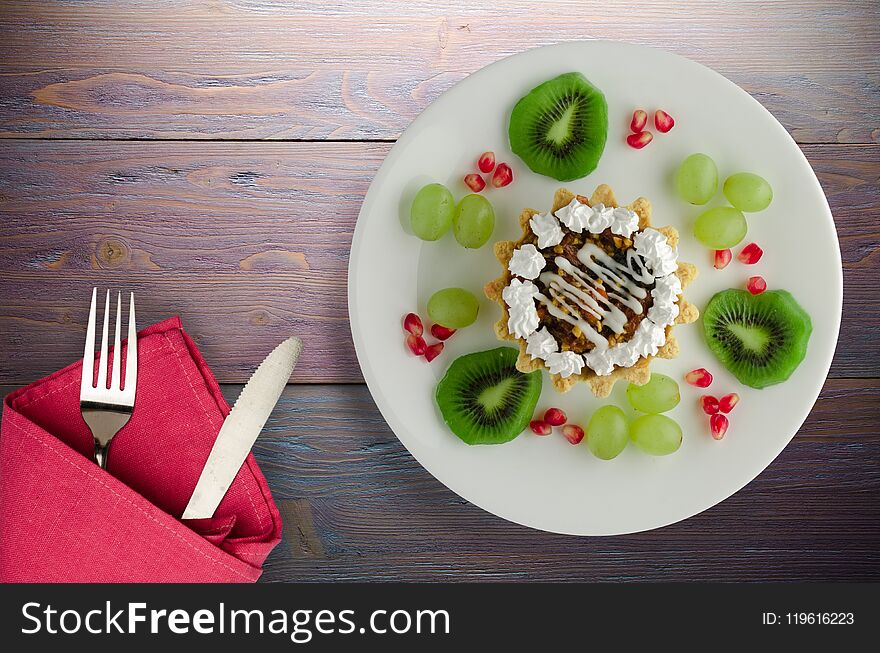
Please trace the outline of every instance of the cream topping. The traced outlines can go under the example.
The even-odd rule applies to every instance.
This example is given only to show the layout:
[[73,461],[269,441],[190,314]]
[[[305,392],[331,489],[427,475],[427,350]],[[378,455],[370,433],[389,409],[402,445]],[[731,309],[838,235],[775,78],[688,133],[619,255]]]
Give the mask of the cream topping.
[[573,198],[570,204],[557,210],[555,214],[563,224],[575,233],[580,233],[586,229],[589,233],[598,234],[610,228],[612,233],[629,238],[639,227],[639,218],[636,213],[625,207],[605,207],[601,202],[592,207],[580,202],[577,198]]
[[508,331],[513,335],[520,338],[526,338],[537,330],[539,322],[537,311],[534,300],[539,293],[537,286],[529,280],[523,281],[515,278],[502,292],[502,296],[508,306],[509,315],[508,324]]
[[637,234],[633,240],[635,250],[644,260],[647,266],[655,277],[663,277],[676,271],[678,266],[678,251],[670,246],[665,236],[660,232],[651,228],[647,228]]
[[551,374],[559,374],[563,379],[575,374],[579,374],[584,365],[584,357],[571,351],[565,351],[563,352],[557,352],[549,354],[545,360]]
[[545,359],[547,355],[559,351],[558,343],[545,326],[543,328],[531,334],[527,339],[526,353],[530,355],[533,359],[538,358]]
[[[575,200],[555,213],[559,220],[549,214],[536,215],[529,222],[538,240],[538,247],[527,243],[514,252],[508,267],[511,273],[526,280],[513,278],[502,294],[509,310],[508,332],[527,341],[526,354],[545,361],[551,373],[566,377],[579,373],[585,364],[601,377],[610,374],[615,367],[630,367],[643,357],[654,356],[666,342],[666,327],[673,324],[679,313],[678,299],[682,291],[680,280],[675,273],[678,267],[678,251],[670,246],[663,232],[649,228],[638,232],[638,216],[628,209],[585,205]],[[539,250],[559,244],[564,236],[560,222],[574,232],[600,233],[606,229],[625,237],[634,235],[632,248],[626,252],[626,263],[621,263],[592,242],[585,243],[576,255],[582,267],[561,256],[554,257],[555,270],[545,270],[546,261]],[[560,352],[558,343],[545,326],[539,330],[536,302],[540,302],[552,316],[577,328],[593,345],[593,349],[582,355],[569,351]],[[652,303],[630,340],[613,346],[584,316],[591,315],[616,334],[624,333],[627,322],[624,307],[638,315],[643,312],[642,302],[650,292]],[[544,291],[530,280],[539,278]]]
[[533,216],[530,220],[531,231],[538,237],[538,248],[542,249],[559,244],[562,240],[564,235],[561,227],[557,219],[550,212]]
[[511,274],[522,277],[526,279],[535,279],[546,265],[546,260],[536,247],[532,244],[526,244],[513,252],[508,267]]

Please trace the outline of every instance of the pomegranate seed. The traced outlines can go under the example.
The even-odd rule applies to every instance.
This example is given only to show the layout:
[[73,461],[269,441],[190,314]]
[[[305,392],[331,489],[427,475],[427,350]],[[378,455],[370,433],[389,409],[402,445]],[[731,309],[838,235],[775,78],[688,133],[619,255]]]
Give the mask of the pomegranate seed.
[[532,420],[529,425],[531,430],[537,435],[542,436],[546,436],[550,434],[552,430],[551,426],[545,422],[541,420]]
[[654,115],[654,122],[658,131],[662,133],[667,133],[673,128],[675,123],[673,118],[668,113],[661,109],[658,109]]
[[719,404],[720,411],[723,413],[729,413],[738,403],[740,399],[739,395],[736,393],[731,393],[724,396],[720,399]]
[[749,265],[757,263],[763,255],[763,250],[755,243],[750,243],[741,250],[737,257],[740,262]]
[[748,279],[747,286],[748,290],[751,294],[756,295],[763,293],[767,288],[767,284],[763,277],[759,276],[753,276]]
[[451,329],[446,327],[439,324],[435,324],[431,327],[430,331],[433,337],[437,338],[439,340],[444,341],[451,337],[456,331],[455,329]]
[[628,145],[636,149],[641,149],[651,142],[653,135],[650,131],[643,131],[641,132],[629,135],[626,139]]
[[544,421],[553,426],[561,426],[567,422],[567,416],[561,409],[555,408],[549,408],[544,415]]
[[644,110],[639,109],[634,111],[632,117],[630,127],[632,132],[637,133],[642,132],[647,124],[648,116]]
[[715,414],[719,412],[719,400],[714,397],[710,395],[704,395],[700,397],[700,402],[702,409],[706,414],[711,415]]
[[464,182],[468,187],[471,190],[476,193],[480,192],[485,188],[486,184],[482,176],[475,174],[469,174],[464,177]]
[[717,269],[724,269],[730,262],[732,258],[732,254],[730,249],[726,249],[722,250],[716,250],[714,256],[714,267]]
[[573,424],[566,424],[562,430],[563,434],[570,443],[575,445],[580,443],[584,437],[584,431],[580,426]]
[[428,346],[425,349],[424,356],[428,362],[433,361],[442,351],[444,347],[444,342],[439,342]]
[[478,160],[478,167],[481,172],[486,173],[492,172],[495,167],[495,157],[494,152],[487,151],[480,156]]
[[405,317],[403,322],[404,330],[416,337],[422,336],[423,332],[423,325],[419,316],[414,313],[408,313]]
[[727,417],[720,413],[718,413],[711,416],[710,421],[710,425],[712,437],[717,440],[721,440],[727,431],[729,425],[729,421]]
[[420,336],[411,334],[406,337],[406,344],[415,356],[421,356],[425,354],[427,346],[425,340]]
[[500,188],[509,185],[513,180],[513,172],[509,165],[505,163],[501,163],[496,168],[492,178],[492,185],[497,188]]
[[686,382],[694,386],[704,388],[709,386],[713,380],[713,376],[704,368],[699,368],[688,373],[684,376]]

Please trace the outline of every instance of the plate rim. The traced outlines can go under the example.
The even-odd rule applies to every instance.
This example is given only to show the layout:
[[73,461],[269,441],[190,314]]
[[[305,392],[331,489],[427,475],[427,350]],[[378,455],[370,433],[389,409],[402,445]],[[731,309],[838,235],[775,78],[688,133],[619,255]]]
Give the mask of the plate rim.
[[[685,521],[730,499],[753,481],[773,463],[794,438],[812,411],[827,381],[839,339],[842,319],[844,284],[839,236],[826,194],[801,147],[774,115],[747,91],[711,67],[669,50],[641,44],[604,39],[589,39],[568,41],[534,47],[498,59],[467,75],[441,94],[421,111],[409,124],[392,146],[370,183],[359,210],[350,248],[347,276],[347,305],[350,329],[357,359],[370,395],[387,425],[411,456],[435,479],[447,489],[490,515],[532,529],[549,533],[581,537],[610,537],[651,531]],[[398,432],[407,430],[394,413],[392,403],[381,390],[380,383],[367,358],[366,347],[356,323],[357,288],[355,271],[362,255],[361,243],[365,228],[365,216],[370,213],[377,193],[376,187],[394,166],[399,154],[414,136],[413,126],[426,111],[446,98],[466,80],[491,74],[493,68],[509,60],[526,57],[540,50],[602,46],[602,44],[640,49],[647,54],[651,53],[674,57],[690,65],[699,66],[747,97],[795,147],[802,161],[812,173],[810,181],[819,191],[825,216],[834,232],[833,254],[836,260],[835,292],[839,300],[833,314],[833,341],[825,363],[821,381],[810,402],[804,404],[804,412],[797,427],[789,437],[783,441],[769,460],[752,474],[745,474],[746,480],[724,497],[685,515],[661,520],[645,528],[586,533],[536,526],[508,514],[503,510],[490,509],[450,484],[436,473],[433,465],[427,463],[411,449]]]

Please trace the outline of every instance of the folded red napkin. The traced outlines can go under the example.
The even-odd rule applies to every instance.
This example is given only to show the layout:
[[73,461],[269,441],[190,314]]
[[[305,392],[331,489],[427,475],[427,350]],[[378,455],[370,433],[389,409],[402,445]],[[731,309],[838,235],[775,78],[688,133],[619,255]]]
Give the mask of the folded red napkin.
[[179,521],[229,408],[212,373],[176,317],[142,330],[138,343],[139,370],[135,409],[130,422],[113,438],[106,472],[92,462],[93,440],[79,410],[81,361],[6,396],[0,427],[0,582],[254,582],[261,574],[263,561],[281,539],[281,519],[265,480],[252,455],[247,458],[213,518],[183,523]]

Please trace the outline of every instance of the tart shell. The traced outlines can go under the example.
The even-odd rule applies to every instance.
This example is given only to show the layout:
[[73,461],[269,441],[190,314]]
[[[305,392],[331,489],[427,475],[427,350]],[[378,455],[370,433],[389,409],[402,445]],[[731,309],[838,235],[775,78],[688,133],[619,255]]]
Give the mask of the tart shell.
[[[542,369],[550,372],[544,361],[539,358],[533,359],[526,351],[527,342],[509,333],[507,325],[510,313],[501,293],[512,278],[508,265],[514,250],[520,246],[531,232],[529,220],[540,212],[533,209],[525,209],[520,215],[519,220],[524,236],[518,241],[501,241],[494,244],[494,253],[505,271],[502,276],[486,284],[484,291],[487,297],[501,306],[503,316],[495,325],[496,336],[502,340],[517,341],[520,349],[516,365],[517,369],[525,373]],[[567,392],[579,382],[585,382],[596,397],[605,397],[610,394],[615,383],[622,378],[636,385],[645,385],[650,378],[649,363],[654,356],[640,358],[633,366],[627,368],[615,367],[610,374],[601,377],[585,365],[581,373],[564,378],[557,374],[550,374],[553,387],[560,392]],[[566,206],[575,198],[591,206],[601,203],[607,207],[619,207],[610,185],[599,185],[590,198],[579,196],[565,189],[556,190],[553,202],[552,213]],[[651,226],[651,204],[647,199],[640,197],[626,207],[639,216],[639,231]],[[675,321],[675,325],[694,322],[699,316],[697,308],[680,295],[678,299],[679,313]],[[666,327],[666,341],[655,357],[671,359],[679,354],[679,346],[672,333],[673,324]],[[676,273],[683,289],[697,277],[697,268],[692,264],[679,261]],[[665,235],[670,246],[677,247],[679,235],[675,227],[654,227]]]

